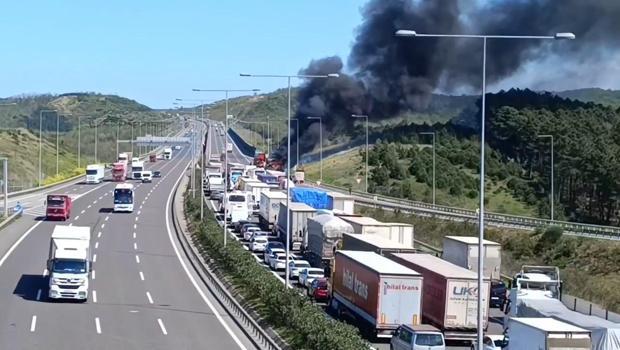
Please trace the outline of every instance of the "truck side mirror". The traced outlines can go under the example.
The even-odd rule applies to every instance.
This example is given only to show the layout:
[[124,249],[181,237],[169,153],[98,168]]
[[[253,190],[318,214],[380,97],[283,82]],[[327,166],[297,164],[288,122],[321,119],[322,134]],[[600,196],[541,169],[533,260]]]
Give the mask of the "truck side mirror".
[[46,206],[47,205],[47,201],[45,199],[43,205]]

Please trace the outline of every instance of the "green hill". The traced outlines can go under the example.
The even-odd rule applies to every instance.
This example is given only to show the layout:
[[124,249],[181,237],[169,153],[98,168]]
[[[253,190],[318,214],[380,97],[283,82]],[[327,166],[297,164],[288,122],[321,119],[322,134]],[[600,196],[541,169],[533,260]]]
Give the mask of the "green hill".
[[587,102],[591,102],[604,105],[609,106],[616,108],[620,108],[620,91],[616,90],[612,90],[597,88],[582,88],[584,89],[568,90],[555,93],[560,97],[567,98]]
[[[97,161],[110,163],[116,159],[116,142],[117,132],[120,140],[131,139],[133,123],[133,136],[164,133],[164,123],[159,122],[165,118],[171,118],[170,114],[153,111],[148,107],[123,97],[90,93],[71,93],[60,95],[45,95],[23,96],[1,99],[0,104],[15,103],[15,105],[0,106],[0,154],[9,156],[9,181],[12,191],[34,186],[38,183],[39,127],[42,131],[42,172],[46,183],[82,172],[78,167],[78,133],[80,137],[80,166],[95,162],[95,125],[97,125]],[[58,127],[58,153],[59,157],[58,176],[56,178],[56,131]],[[130,151],[131,147],[126,143],[121,143],[118,151]]]

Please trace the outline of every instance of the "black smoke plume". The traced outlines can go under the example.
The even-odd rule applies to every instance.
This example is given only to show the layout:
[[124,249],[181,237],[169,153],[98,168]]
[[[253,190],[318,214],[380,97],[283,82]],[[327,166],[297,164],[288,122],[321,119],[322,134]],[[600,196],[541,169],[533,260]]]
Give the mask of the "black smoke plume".
[[[497,83],[517,73],[524,64],[553,56],[562,57],[566,64],[577,64],[584,61],[599,61],[602,65],[590,65],[592,70],[604,69],[606,60],[620,47],[620,0],[498,0],[482,2],[470,0],[370,0],[362,10],[363,22],[357,29],[347,67],[351,75],[343,74],[343,62],[338,56],[315,60],[300,73],[311,74],[341,73],[338,79],[312,79],[303,84],[299,93],[297,117],[300,121],[300,142],[302,153],[311,149],[319,141],[317,120],[308,120],[307,116],[322,116],[324,135],[343,132],[352,126],[351,113],[366,114],[376,120],[393,116],[404,111],[425,110],[434,91],[452,92],[466,90],[477,94],[481,88],[482,39],[401,38],[394,35],[397,29],[412,29],[420,33],[447,34],[459,33],[509,35],[553,35],[558,32],[573,32],[578,39],[573,41],[488,39],[487,48],[487,84]],[[292,144],[296,142],[294,128]]]

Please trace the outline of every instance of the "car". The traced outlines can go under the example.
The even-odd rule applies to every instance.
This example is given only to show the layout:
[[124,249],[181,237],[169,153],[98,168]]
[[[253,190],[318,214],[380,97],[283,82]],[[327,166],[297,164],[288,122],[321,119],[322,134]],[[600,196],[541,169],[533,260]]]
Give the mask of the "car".
[[289,262],[289,278],[292,279],[298,279],[299,275],[299,271],[304,268],[308,268],[312,266],[310,264],[308,261],[299,259],[294,256],[294,260]]
[[173,148],[176,150],[180,150],[181,148],[182,147],[178,145]]
[[280,252],[284,252],[285,250],[283,243],[278,241],[272,241],[267,244],[265,251],[265,254],[263,258],[264,259],[264,263],[268,265],[269,263],[268,259],[273,250],[276,250]]
[[479,349],[476,342],[472,343],[471,348],[473,350],[500,350],[507,346],[507,342],[504,335],[494,335],[488,334],[483,337],[483,346]]
[[277,253],[285,253],[285,249],[283,248],[266,248],[265,251],[264,255],[263,260],[266,265],[270,265],[270,260],[275,257]]
[[242,230],[243,225],[247,224],[251,224],[253,223],[249,220],[239,220],[239,221],[235,223],[233,229],[234,227],[234,232],[239,233],[241,233],[241,228]]
[[142,171],[141,178],[142,183],[151,183],[152,181],[152,172],[150,171]]
[[[248,222],[248,220],[243,220],[241,221],[246,221],[246,223],[241,225],[240,228],[239,233],[244,234],[248,229],[252,227],[256,228],[260,228],[259,227],[257,223]],[[236,225],[235,226],[236,228]]]
[[505,283],[502,281],[492,281],[491,284],[490,303],[490,307],[495,307],[502,308],[506,300],[507,289]]
[[310,284],[314,279],[324,277],[324,270],[321,268],[311,268],[313,267],[309,268],[301,269],[299,273],[299,284],[303,286],[304,287],[308,288]]
[[444,336],[439,329],[427,324],[414,325],[406,324],[402,324],[393,332],[390,344],[390,350],[414,350],[423,349],[444,350],[446,349]]
[[161,171],[153,171],[153,175],[152,173],[153,178],[160,178],[161,176]]
[[253,252],[263,252],[268,242],[267,238],[262,236],[257,236],[259,237],[256,237],[251,240],[249,249]]
[[251,227],[247,227],[243,234],[243,239],[247,241],[251,236],[252,238],[253,233],[257,231],[260,231],[260,228],[257,226],[249,226]]
[[258,236],[265,237],[267,240],[267,236],[269,235],[269,232],[265,231],[255,231],[252,233],[252,237],[251,235],[250,240],[256,237],[260,237]]
[[328,282],[327,278],[323,277],[324,278],[318,278],[314,279],[308,288],[307,293],[313,300],[318,301],[325,301],[329,299],[329,291]]
[[[276,271],[285,269],[286,265],[286,254],[284,253],[276,253],[274,257],[270,259],[270,268]],[[290,254],[287,259],[290,261],[294,259]]]

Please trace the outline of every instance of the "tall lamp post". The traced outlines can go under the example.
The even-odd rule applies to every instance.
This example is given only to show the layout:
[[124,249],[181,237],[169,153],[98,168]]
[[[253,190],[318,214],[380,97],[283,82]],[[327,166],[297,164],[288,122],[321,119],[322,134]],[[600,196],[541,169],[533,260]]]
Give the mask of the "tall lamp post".
[[313,120],[319,120],[320,141],[320,182],[323,182],[323,147],[322,126],[322,117],[318,116],[320,117],[309,117],[306,119]]
[[434,132],[421,132],[418,134],[423,135],[431,135],[433,136],[432,140],[433,156],[432,160],[433,164],[433,187],[432,191],[433,205],[436,205],[436,133]]
[[304,79],[321,78],[338,78],[340,75],[335,73],[323,75],[265,75],[245,74],[241,73],[240,76],[245,77],[268,78],[286,78],[288,83],[288,117],[287,146],[287,170],[286,174],[287,178],[286,185],[287,202],[286,225],[286,242],[285,253],[286,257],[285,264],[285,286],[289,288],[289,268],[290,246],[290,169],[290,155],[291,139],[290,135],[291,123],[291,79],[294,78]]
[[540,138],[548,138],[550,139],[551,147],[551,169],[550,190],[550,215],[551,221],[554,221],[554,139],[553,135],[547,134],[543,134],[545,135],[537,135],[539,139]]
[[366,120],[366,157],[365,178],[365,192],[368,192],[368,180],[369,160],[368,162],[369,156],[368,157],[369,152],[369,134],[368,129],[369,125],[368,116],[366,115],[362,115],[352,114],[353,119],[354,118],[365,118]]
[[[8,216],[8,157],[0,157],[0,158],[3,162],[3,181],[4,203],[4,217],[7,218]],[[9,103],[0,103],[0,106],[13,106],[18,104],[16,103],[13,102]]]
[[[482,291],[483,281],[483,259],[484,219],[484,210],[485,172],[484,168],[485,156],[485,116],[486,94],[486,61],[487,39],[532,39],[536,40],[559,39],[559,40],[566,39],[570,40],[575,39],[575,34],[566,32],[562,33],[557,33],[552,36],[528,36],[506,35],[477,35],[455,34],[422,34],[412,30],[397,30],[395,33],[396,36],[413,38],[420,37],[447,38],[473,38],[482,39],[483,43],[482,72],[482,90],[481,113],[481,128],[480,132],[481,136],[480,165],[480,184],[479,225],[478,254],[478,291]],[[477,343],[482,345],[483,337],[482,300],[482,293],[478,293],[477,305],[478,309],[477,326]]]
[[42,110],[40,111],[39,126],[39,159],[38,163],[39,173],[38,175],[39,181],[38,187],[42,186],[43,181],[42,170],[42,123],[43,113],[55,113],[57,114],[58,112],[54,110]]

